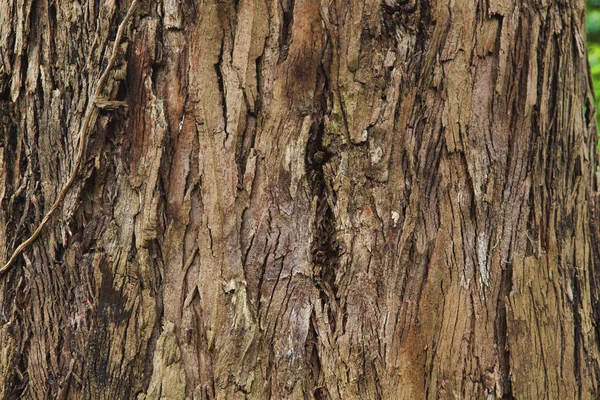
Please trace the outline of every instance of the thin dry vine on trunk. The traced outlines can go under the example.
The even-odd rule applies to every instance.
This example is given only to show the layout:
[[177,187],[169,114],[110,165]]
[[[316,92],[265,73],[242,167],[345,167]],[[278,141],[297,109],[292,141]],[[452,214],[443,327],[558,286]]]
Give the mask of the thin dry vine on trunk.
[[66,184],[60,191],[56,199],[38,226],[32,234],[15,249],[12,255],[6,263],[0,270],[0,274],[5,273],[19,255],[30,245],[34,242],[51,218],[56,210],[64,201],[65,197],[77,178],[81,164],[86,153],[89,131],[94,124],[98,115],[99,106],[97,103],[99,99],[103,98],[102,93],[106,81],[115,63],[117,56],[122,36],[132,15],[137,5],[137,0],[133,0],[125,17],[119,26],[113,47],[112,52],[107,65],[99,79],[95,89],[94,94],[84,116],[79,135],[78,148],[74,164],[73,170]]

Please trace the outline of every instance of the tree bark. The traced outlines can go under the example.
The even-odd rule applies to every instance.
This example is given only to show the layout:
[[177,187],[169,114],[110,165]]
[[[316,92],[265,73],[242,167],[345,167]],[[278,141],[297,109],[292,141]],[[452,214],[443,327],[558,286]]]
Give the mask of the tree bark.
[[[0,277],[0,398],[128,399],[299,398],[332,399],[434,399],[438,398],[597,399],[599,393],[600,244],[595,113],[585,47],[585,1],[437,0],[223,0],[142,2],[129,25],[100,101],[93,92],[109,59],[117,28],[131,4],[126,1],[0,0],[0,262],[7,262],[15,248],[36,230],[74,170],[78,178],[41,236]],[[87,109],[96,113],[87,144],[78,137]],[[83,144],[85,159],[80,171],[75,170],[77,151]]]

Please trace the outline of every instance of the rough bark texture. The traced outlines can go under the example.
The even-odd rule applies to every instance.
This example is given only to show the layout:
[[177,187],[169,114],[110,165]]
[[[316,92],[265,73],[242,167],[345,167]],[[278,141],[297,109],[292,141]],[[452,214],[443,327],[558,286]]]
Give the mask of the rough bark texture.
[[[227,398],[406,399],[439,398],[597,399],[600,395],[599,310],[600,264],[596,174],[596,132],[584,42],[584,1],[436,0],[202,0],[160,0],[142,3],[130,25],[91,134],[83,169],[51,225],[0,279],[0,397],[92,399]],[[128,1],[0,0],[0,262],[5,262],[16,247],[34,231],[70,175],[77,151],[79,129]]]

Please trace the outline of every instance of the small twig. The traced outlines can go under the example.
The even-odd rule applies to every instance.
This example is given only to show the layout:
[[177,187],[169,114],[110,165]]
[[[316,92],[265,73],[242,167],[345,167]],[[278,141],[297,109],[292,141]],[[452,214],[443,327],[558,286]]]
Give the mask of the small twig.
[[533,239],[529,234],[527,230],[525,232],[527,237],[529,240],[533,250],[533,254],[537,256],[537,247],[536,243]]
[[16,249],[8,261],[0,270],[0,274],[6,272],[17,258],[40,234],[56,210],[65,198],[69,190],[75,182],[85,154],[91,121],[97,117],[98,111],[97,99],[101,97],[103,87],[116,61],[120,43],[124,32],[129,20],[133,14],[139,0],[133,0],[126,15],[119,26],[113,46],[111,57],[98,82],[91,102],[88,105],[79,134],[79,145],[73,170],[67,182],[59,193],[57,198],[50,209],[46,214],[37,228],[30,237],[21,243]]

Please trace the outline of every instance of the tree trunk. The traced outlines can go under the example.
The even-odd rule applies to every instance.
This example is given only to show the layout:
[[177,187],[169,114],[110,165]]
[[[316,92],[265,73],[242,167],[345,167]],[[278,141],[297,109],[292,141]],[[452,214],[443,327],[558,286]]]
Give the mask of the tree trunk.
[[[127,25],[118,58],[104,86],[98,85],[129,2],[95,1],[0,0],[0,261],[4,263],[35,230],[56,201],[59,209],[38,237],[0,277],[0,397],[91,399],[207,399],[220,398],[413,399],[436,398],[598,399],[600,373],[600,247],[595,114],[586,59],[584,1],[356,0],[223,0],[142,2]],[[88,141],[80,137],[87,115],[91,118]],[[59,195],[72,175],[77,176],[62,202]],[[85,157],[80,168],[76,156],[81,148]]]

